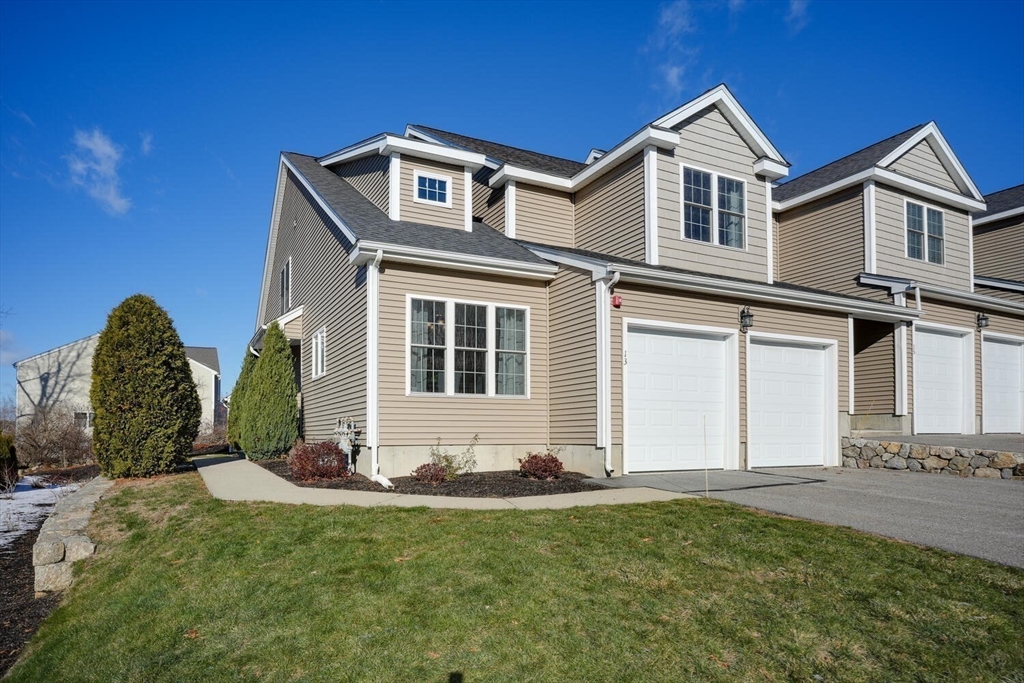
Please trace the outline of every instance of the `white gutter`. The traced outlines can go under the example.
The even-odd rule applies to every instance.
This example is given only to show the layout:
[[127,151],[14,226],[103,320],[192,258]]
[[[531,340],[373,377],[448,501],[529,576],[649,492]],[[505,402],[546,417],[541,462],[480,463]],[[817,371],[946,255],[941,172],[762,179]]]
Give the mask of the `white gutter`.
[[471,167],[475,171],[486,165],[485,155],[441,144],[389,134],[381,134],[338,151],[320,159],[319,163],[324,167],[373,155],[389,156],[393,152],[454,165]]
[[985,209],[985,203],[948,190],[943,189],[885,169],[873,167],[839,180],[830,184],[791,198],[779,201],[776,206],[777,210],[784,211],[805,204],[843,189],[870,181],[875,181],[966,211],[981,211]]
[[368,263],[380,252],[387,261],[419,265],[427,267],[443,268],[543,280],[551,280],[557,272],[557,266],[550,264],[535,264],[496,258],[462,254],[361,240],[356,245],[349,255],[349,262],[360,266]]
[[1004,211],[979,218],[975,218],[973,221],[973,226],[975,227],[998,221],[1020,215],[1024,215],[1024,206],[1021,206]]
[[1018,292],[1024,292],[1024,282],[1006,280],[995,278],[990,278],[982,276],[975,276],[974,281],[975,285]]
[[964,292],[930,284],[921,283],[917,285],[918,289],[934,299],[972,305],[981,308],[1018,315],[1024,315],[1024,304],[988,296]]

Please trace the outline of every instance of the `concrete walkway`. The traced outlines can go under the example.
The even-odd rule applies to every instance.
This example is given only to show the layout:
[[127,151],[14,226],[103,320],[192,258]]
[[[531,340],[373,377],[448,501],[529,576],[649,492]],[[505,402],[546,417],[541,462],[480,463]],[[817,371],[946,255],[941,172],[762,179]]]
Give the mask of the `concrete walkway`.
[[[969,478],[878,469],[816,468],[775,468],[746,471],[712,471],[708,473],[708,490],[711,497],[781,514],[837,525],[1024,568],[1024,481]],[[608,486],[646,486],[704,496],[706,475],[701,471],[624,476],[616,478],[589,480]]]
[[606,505],[657,502],[694,497],[689,494],[644,487],[636,487],[551,495],[510,498],[465,498],[398,494],[391,492],[373,492],[299,487],[246,460],[218,458],[205,459],[195,458],[194,462],[211,494],[218,499],[234,501],[254,501],[325,506],[348,505],[363,507],[385,506],[483,510],[530,509],[562,509],[580,506]]

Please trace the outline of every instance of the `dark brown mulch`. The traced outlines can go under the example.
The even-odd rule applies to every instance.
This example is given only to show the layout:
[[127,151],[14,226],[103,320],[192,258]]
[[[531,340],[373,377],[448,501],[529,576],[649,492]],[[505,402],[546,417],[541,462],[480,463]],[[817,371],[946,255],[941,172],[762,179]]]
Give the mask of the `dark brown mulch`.
[[[37,528],[15,539],[12,544],[0,551],[0,678],[14,664],[21,650],[41,623],[58,604],[61,596],[53,595],[36,599],[34,588],[34,571],[32,563],[32,549],[38,534]],[[59,469],[48,468],[32,470],[28,474],[45,477],[51,483],[63,485],[70,483],[88,481],[99,474],[99,466],[92,464]]]
[[[565,472],[556,480],[536,480],[521,476],[518,471],[479,472],[462,475],[456,479],[436,486],[416,481],[412,476],[391,478],[394,493],[420,495],[483,498],[517,497],[560,494],[604,489],[605,487],[584,481],[588,476],[575,472]],[[345,479],[304,482],[294,481],[285,459],[257,462],[265,469],[299,486],[321,488],[383,492],[384,488],[362,475],[357,474]]]

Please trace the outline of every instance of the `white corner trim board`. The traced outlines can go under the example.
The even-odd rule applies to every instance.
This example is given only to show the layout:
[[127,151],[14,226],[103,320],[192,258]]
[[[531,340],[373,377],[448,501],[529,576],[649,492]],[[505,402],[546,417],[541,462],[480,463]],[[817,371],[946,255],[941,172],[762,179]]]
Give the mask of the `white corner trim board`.
[[774,214],[772,208],[772,185],[770,180],[766,178],[764,182],[766,204],[765,205],[767,246],[767,284],[773,284],[774,280],[774,242],[775,238],[774,231]]
[[658,179],[657,175],[658,157],[658,148],[650,144],[644,150],[645,215],[645,257],[647,264],[658,265],[658,202],[657,191]]
[[505,190],[505,235],[514,240],[516,236],[516,184],[515,180],[509,180],[506,185]]
[[864,236],[864,253],[865,272],[872,274],[876,273],[876,201],[875,184],[873,180],[864,181],[863,192]]
[[472,169],[468,166],[464,168],[464,201],[465,223],[465,230],[471,232],[473,228],[473,222]]
[[397,152],[393,152],[389,157],[389,219],[397,221],[401,219],[400,205],[401,189],[401,155]]

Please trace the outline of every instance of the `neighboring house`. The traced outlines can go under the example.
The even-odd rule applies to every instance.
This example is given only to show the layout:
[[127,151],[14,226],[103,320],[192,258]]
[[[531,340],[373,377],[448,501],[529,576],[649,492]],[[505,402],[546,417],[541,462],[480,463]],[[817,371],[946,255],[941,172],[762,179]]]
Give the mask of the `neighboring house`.
[[[300,382],[305,439],[330,439],[338,417],[353,417],[363,428],[365,447],[356,468],[365,474],[404,475],[423,462],[437,439],[453,451],[479,437],[476,454],[481,469],[511,469],[526,452],[558,447],[568,468],[596,475],[680,469],[839,464],[840,435],[849,434],[853,320],[904,328],[924,314],[865,287],[830,288],[783,275],[773,215],[774,182],[788,175],[789,165],[725,86],[719,86],[649,124],[607,152],[593,150],[584,164],[413,124],[400,135],[384,133],[321,157],[284,152],[280,158],[253,349],[259,350],[266,326],[278,320],[293,344]],[[818,237],[814,245],[825,254],[833,248]]]
[[[786,281],[895,304],[917,312],[920,319],[895,322],[851,313],[850,393],[846,401],[853,431],[893,433],[1018,433],[1024,430],[1021,395],[1024,366],[1024,304],[1010,296],[995,297],[992,287],[979,288],[978,266],[995,277],[1018,274],[1022,267],[1019,217],[997,209],[995,218],[1017,220],[1017,226],[997,223],[1005,240],[1001,249],[972,229],[972,216],[987,216],[985,201],[934,122],[905,131],[776,187],[773,192],[778,238],[778,277]],[[1000,258],[999,249],[1018,252],[1017,258]]]
[[[16,402],[16,428],[29,424],[37,413],[55,406],[62,406],[73,412],[76,423],[91,431],[94,413],[91,407],[90,395],[93,357],[99,337],[99,333],[30,357],[14,363],[17,379]],[[215,407],[219,402],[221,380],[217,350],[209,347],[185,347],[186,352],[202,407],[202,429],[211,430],[215,423]]]
[[973,215],[974,255],[974,283],[976,292],[1024,303],[1024,184],[984,196],[988,209]]

